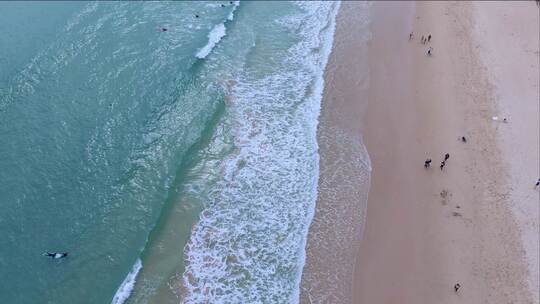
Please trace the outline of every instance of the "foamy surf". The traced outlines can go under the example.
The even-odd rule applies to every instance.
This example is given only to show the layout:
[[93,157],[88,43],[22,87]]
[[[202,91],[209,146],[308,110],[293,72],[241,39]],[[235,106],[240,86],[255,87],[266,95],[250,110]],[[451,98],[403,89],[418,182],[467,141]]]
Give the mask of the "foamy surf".
[[[197,52],[195,56],[200,59],[206,58],[223,37],[226,35],[225,20],[225,22],[221,23],[217,25],[212,29],[208,35],[208,43],[202,48]],[[241,1],[235,1],[232,9],[227,18],[228,21],[232,21],[234,18],[234,13],[239,5]]]
[[132,269],[128,274],[116,292],[110,304],[123,304],[129,297],[134,287],[136,280],[137,275],[142,268],[142,263],[139,258],[134,265]]
[[[240,66],[232,75],[238,75],[234,81],[229,108],[233,126],[235,153],[224,161],[222,180],[208,190],[208,201],[185,249],[186,269],[183,275],[183,284],[186,291],[184,303],[297,303],[299,299],[299,285],[304,262],[307,232],[314,213],[319,173],[316,132],[324,81],[323,74],[331,48],[335,18],[340,3],[332,2],[296,2],[290,9],[290,14],[276,16],[272,23],[280,33],[288,33],[291,43],[286,49],[279,49],[274,58],[267,58],[267,47],[255,48],[249,52],[249,58],[257,64],[254,68],[264,68],[265,73],[252,75]],[[278,48],[273,35],[257,38],[261,45]]]
[[233,8],[229,14],[227,18],[227,20],[232,21],[234,18],[234,13],[238,7],[240,3],[240,1],[234,1]]

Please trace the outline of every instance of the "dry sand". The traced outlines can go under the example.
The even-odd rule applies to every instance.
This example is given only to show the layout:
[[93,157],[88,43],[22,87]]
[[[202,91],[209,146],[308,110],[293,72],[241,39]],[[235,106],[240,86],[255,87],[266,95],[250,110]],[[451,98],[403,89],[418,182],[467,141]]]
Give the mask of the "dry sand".
[[[369,100],[364,133],[373,168],[365,231],[356,265],[353,302],[370,304],[389,303],[411,304],[430,303],[538,303],[533,294],[535,273],[526,267],[538,257],[538,206],[538,192],[531,187],[538,174],[538,10],[535,3],[507,3],[494,9],[487,4],[463,2],[435,2],[401,3],[378,2],[373,4],[372,38],[369,48],[370,75]],[[510,124],[492,122],[491,116],[510,116]],[[442,172],[438,166],[445,153],[450,153],[450,159]],[[427,45],[420,44],[420,35],[433,34],[433,40]],[[422,165],[426,158],[433,158],[433,167],[426,171]],[[504,27],[495,28],[501,14],[507,14]],[[458,294],[452,290],[456,281],[463,285]],[[428,58],[425,53],[429,46],[433,47],[434,55]],[[406,41],[411,30],[416,34],[413,42]],[[488,31],[483,42],[478,36],[482,31]],[[457,140],[462,136],[468,137],[466,144]],[[502,51],[489,50],[494,46],[501,47]],[[529,242],[524,251],[523,238]],[[516,207],[523,200],[525,207]]]
[[493,92],[497,115],[508,117],[510,124],[506,125],[502,124],[497,127],[499,145],[503,153],[503,158],[509,169],[510,179],[506,194],[520,228],[530,272],[529,277],[530,286],[534,299],[534,303],[539,303],[539,216],[539,197],[537,191],[531,191],[540,170],[539,110],[540,100],[540,58],[539,54],[540,26],[539,10],[534,8],[531,2],[514,2],[510,5],[504,2],[476,2],[473,6],[473,16],[475,21],[474,34],[481,59],[487,69],[489,82],[493,84]]

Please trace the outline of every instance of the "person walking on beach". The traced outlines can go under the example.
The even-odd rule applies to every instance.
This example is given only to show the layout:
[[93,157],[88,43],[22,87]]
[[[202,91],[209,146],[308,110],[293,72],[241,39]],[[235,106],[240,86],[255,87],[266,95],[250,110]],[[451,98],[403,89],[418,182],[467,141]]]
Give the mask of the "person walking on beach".
[[440,168],[442,172],[444,165],[445,167],[445,161],[442,161],[440,167]]
[[540,187],[540,180],[539,178],[535,184],[535,190],[539,185]]
[[431,36],[431,34],[429,34],[427,40],[429,42],[430,42]]
[[413,39],[413,32],[411,32],[409,36],[409,41]]
[[422,35],[421,39],[421,43],[424,44],[425,37]]
[[444,161],[447,161],[448,160],[450,156],[449,153],[446,153],[444,159]]
[[431,159],[427,159],[424,164],[424,166],[425,168],[429,168],[432,161]]
[[461,286],[459,283],[456,283],[454,286],[454,291],[457,293]]
[[430,56],[432,55],[432,51],[433,49],[434,48],[430,47],[427,52],[427,55]]

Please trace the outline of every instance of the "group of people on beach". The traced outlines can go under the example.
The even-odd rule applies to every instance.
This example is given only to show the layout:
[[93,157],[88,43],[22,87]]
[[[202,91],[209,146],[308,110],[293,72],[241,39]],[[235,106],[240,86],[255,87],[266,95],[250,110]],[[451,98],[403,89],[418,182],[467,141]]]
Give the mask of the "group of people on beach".
[[428,41],[429,43],[431,39],[431,35],[430,33],[427,37],[427,39],[423,34],[421,38],[421,43],[424,44],[428,43]]
[[[431,41],[432,36],[433,35],[429,34],[426,36],[422,35],[421,37],[421,41],[420,42],[425,45]],[[433,51],[433,47],[430,46],[427,51],[426,54],[429,56],[431,56]],[[412,41],[414,38],[414,34],[412,31],[409,35],[409,41]]]
[[[449,159],[450,155],[451,154],[447,153],[444,155],[444,159],[445,160],[441,161],[440,168],[442,171],[445,165],[447,160]],[[432,160],[429,158],[425,160],[424,166],[426,169],[430,167],[431,165]]]

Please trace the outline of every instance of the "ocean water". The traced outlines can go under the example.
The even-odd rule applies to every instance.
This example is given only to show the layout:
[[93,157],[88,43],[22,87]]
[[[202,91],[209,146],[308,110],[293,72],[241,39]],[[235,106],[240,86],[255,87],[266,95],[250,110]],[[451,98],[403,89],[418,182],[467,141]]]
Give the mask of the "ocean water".
[[[335,17],[340,5],[336,2],[4,2],[0,3],[0,289],[0,303],[297,303],[307,232],[313,215],[319,170],[316,135],[323,83],[323,72],[331,49]],[[69,257],[58,261],[42,256],[43,251],[69,252]]]

